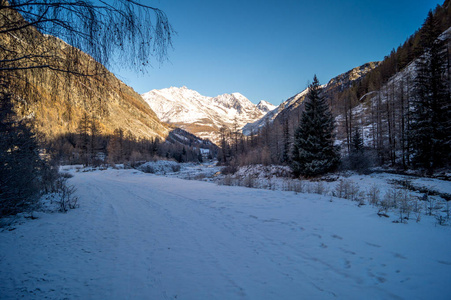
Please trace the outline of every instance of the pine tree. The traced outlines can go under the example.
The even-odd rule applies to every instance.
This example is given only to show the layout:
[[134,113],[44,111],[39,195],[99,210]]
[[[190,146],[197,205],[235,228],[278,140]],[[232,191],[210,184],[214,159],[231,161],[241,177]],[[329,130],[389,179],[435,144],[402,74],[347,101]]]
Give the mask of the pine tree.
[[294,139],[292,165],[291,166],[294,173],[297,176],[301,175],[310,177],[323,174],[336,168],[339,161],[338,149],[334,144],[334,134],[333,136],[334,125],[333,118],[327,102],[325,98],[321,96],[321,88],[318,80],[315,74],[312,84],[309,85],[309,90],[299,126],[295,133]]
[[39,147],[35,135],[33,134],[25,120],[17,120],[17,116],[13,109],[11,95],[0,92],[0,193],[0,216],[15,214],[25,210],[33,204],[40,191],[40,180],[43,171],[46,166],[39,156]]
[[353,170],[362,173],[367,173],[369,169],[370,165],[370,161],[367,156],[367,152],[365,150],[362,136],[361,132],[358,127],[355,127],[351,142],[350,149],[350,153],[344,161],[343,168]]
[[283,142],[282,146],[283,146],[281,162],[286,164],[287,163],[288,163],[290,159],[289,156],[290,143],[289,138],[289,127],[288,118],[286,115],[283,119],[283,125],[282,123],[283,129]]
[[363,140],[360,131],[356,126],[355,129],[354,133],[352,137],[351,148],[351,153],[361,153],[363,150],[363,146],[364,148]]
[[437,35],[437,24],[433,14],[430,12],[423,27],[422,38],[422,44],[425,51],[424,55],[420,57],[417,69],[417,75],[415,81],[413,107],[411,129],[409,133],[412,147],[413,161],[414,165],[425,169],[430,172],[437,168],[442,167],[449,163],[450,155],[450,104],[448,60],[448,50],[442,40],[434,39]]

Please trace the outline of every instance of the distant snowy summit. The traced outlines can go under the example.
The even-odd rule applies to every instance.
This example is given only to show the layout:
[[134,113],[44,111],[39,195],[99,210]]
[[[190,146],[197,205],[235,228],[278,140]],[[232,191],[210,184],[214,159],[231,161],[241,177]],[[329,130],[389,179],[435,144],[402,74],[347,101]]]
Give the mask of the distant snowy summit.
[[264,100],[262,100],[257,104],[257,108],[262,111],[262,112],[267,113],[275,109],[277,106],[274,105]]
[[239,93],[225,94],[214,97],[203,96],[196,91],[189,89],[185,87],[174,87],[158,90],[152,90],[142,95],[143,98],[157,115],[161,121],[173,124],[190,132],[202,138],[207,138],[216,143],[219,141],[219,132],[220,128],[225,126],[231,130],[240,129],[248,123],[252,123],[261,118],[268,112],[277,107],[263,100],[256,105]]

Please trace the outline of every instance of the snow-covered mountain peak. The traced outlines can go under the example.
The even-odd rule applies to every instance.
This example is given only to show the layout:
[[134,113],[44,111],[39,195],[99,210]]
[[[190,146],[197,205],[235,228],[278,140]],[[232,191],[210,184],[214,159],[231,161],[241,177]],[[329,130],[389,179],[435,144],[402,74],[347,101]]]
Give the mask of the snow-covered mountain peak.
[[262,112],[266,113],[275,109],[278,107],[264,100],[262,100],[257,104],[257,108],[261,110]]
[[218,132],[221,127],[233,128],[238,123],[239,128],[260,118],[267,112],[254,104],[242,94],[236,92],[231,94],[224,94],[214,97],[203,96],[197,92],[186,87],[171,87],[166,89],[156,90],[152,90],[142,95],[143,98],[162,121],[176,124],[182,128],[203,138],[209,138],[213,141],[217,141],[219,136]]
[[240,93],[236,92],[235,92],[230,95],[238,99],[244,99],[248,100],[245,96]]

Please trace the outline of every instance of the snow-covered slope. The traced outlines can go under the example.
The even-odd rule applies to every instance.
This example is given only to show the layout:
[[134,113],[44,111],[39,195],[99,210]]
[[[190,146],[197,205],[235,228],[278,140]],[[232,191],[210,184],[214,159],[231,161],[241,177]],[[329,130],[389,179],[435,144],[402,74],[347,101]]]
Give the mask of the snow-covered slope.
[[261,117],[274,106],[264,101],[260,101],[259,105],[255,105],[244,96],[239,93],[225,94],[214,97],[203,96],[196,91],[183,87],[173,87],[160,90],[153,90],[142,95],[145,100],[162,121],[174,124],[186,130],[203,138],[208,138],[215,142],[218,141],[219,133],[219,129],[224,126],[232,129],[237,126],[240,130],[245,124],[253,122]]
[[69,182],[77,188],[80,207],[65,214],[40,214],[39,218],[0,232],[0,299],[361,299],[448,299],[451,294],[451,232],[449,226],[438,226],[424,219],[420,223],[394,224],[389,219],[379,217],[375,208],[368,205],[359,207],[352,201],[318,195],[213,185],[209,183],[156,176],[130,170],[76,172]]
[[257,108],[259,108],[262,112],[266,113],[275,109],[277,106],[274,105],[264,100],[262,100],[257,104]]
[[[419,58],[411,62],[403,69],[399,72],[395,74],[378,90],[372,91],[360,97],[359,102],[361,102],[352,109],[352,114],[355,121],[355,126],[361,127],[363,137],[365,145],[369,147],[374,147],[376,142],[376,133],[379,129],[381,137],[388,137],[390,133],[389,123],[387,119],[387,111],[379,112],[381,118],[377,121],[374,113],[377,109],[381,111],[389,106],[391,110],[390,114],[394,116],[401,116],[407,112],[401,112],[401,108],[405,109],[406,104],[400,104],[404,101],[412,101],[415,96],[415,90],[414,85],[417,75]],[[445,41],[451,46],[451,26],[437,38]],[[346,120],[344,115],[342,113],[336,117],[336,124],[344,128]],[[346,138],[344,130],[338,130],[337,139],[341,143],[345,143]],[[398,129],[391,134],[398,142],[405,138],[401,136],[402,131]]]
[[307,95],[308,89],[306,89],[301,92],[288,99],[280,104],[280,105],[269,111],[261,118],[252,123],[249,123],[244,126],[242,130],[244,135],[251,135],[258,132],[259,128],[263,127],[265,124],[269,124],[273,122],[276,117],[283,111],[287,109],[301,100]]
[[[271,124],[280,114],[289,114],[302,105],[306,95],[307,95],[308,89],[306,89],[291,97],[282,103],[276,108],[270,111],[260,119],[243,127],[243,132],[245,135],[249,135],[258,131],[258,129],[262,127],[266,124]],[[326,95],[350,86],[354,81],[359,80],[380,63],[378,62],[371,62],[352,69],[333,78],[326,84],[322,85],[323,91]]]

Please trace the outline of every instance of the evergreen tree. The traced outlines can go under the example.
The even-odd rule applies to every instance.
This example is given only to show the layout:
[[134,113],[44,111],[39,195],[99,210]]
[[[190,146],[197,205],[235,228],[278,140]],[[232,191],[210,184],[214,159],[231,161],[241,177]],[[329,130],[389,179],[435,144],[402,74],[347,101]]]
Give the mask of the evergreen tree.
[[367,173],[370,166],[370,161],[367,156],[367,152],[365,151],[364,146],[363,140],[361,132],[358,127],[355,127],[351,142],[349,155],[343,160],[343,168],[356,171],[359,173]]
[[413,161],[415,166],[423,168],[430,172],[437,168],[442,167],[449,163],[450,155],[450,137],[451,133],[450,122],[450,96],[449,89],[448,50],[444,42],[433,38],[437,36],[437,22],[434,17],[434,15],[430,12],[423,27],[422,38],[425,53],[419,60],[417,71],[417,75],[415,81],[412,118],[410,134],[410,138],[412,147]]
[[363,146],[364,148],[363,140],[360,131],[356,126],[355,129],[354,133],[352,137],[351,148],[351,153],[361,153],[363,150]]
[[283,125],[282,123],[283,129],[283,142],[282,146],[283,146],[281,162],[287,164],[289,161],[290,160],[289,155],[290,144],[289,137],[289,127],[288,118],[286,115],[283,119]]
[[320,175],[333,170],[337,165],[339,161],[338,149],[334,144],[334,134],[333,136],[334,125],[333,118],[327,102],[325,98],[321,96],[321,88],[318,80],[315,74],[312,84],[309,85],[309,91],[305,103],[305,109],[303,112],[299,126],[295,133],[293,149],[293,155],[291,167],[295,175],[312,176]]
[[25,120],[18,120],[13,108],[11,95],[0,92],[0,193],[0,216],[15,214],[25,210],[33,204],[39,194],[40,190],[39,181],[46,166],[39,156],[39,148],[35,137]]

